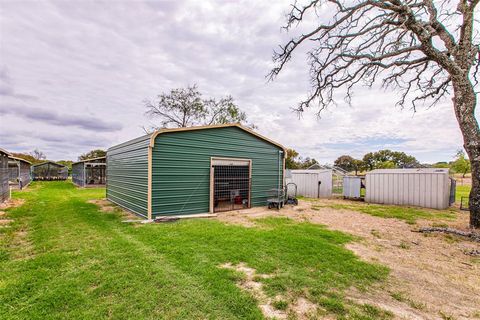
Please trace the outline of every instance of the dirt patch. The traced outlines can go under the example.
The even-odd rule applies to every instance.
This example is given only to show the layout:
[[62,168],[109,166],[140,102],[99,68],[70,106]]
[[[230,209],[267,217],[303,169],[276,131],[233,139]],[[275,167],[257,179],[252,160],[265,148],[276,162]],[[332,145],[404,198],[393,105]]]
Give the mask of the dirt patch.
[[116,209],[115,208],[114,204],[109,201],[105,199],[96,199],[92,200],[88,200],[87,202],[99,206],[100,210],[103,212],[112,212]]
[[86,202],[97,205],[102,212],[110,213],[115,212],[119,213],[121,214],[123,218],[130,220],[140,220],[139,217],[128,211],[120,207],[106,199],[96,199],[92,200],[89,200]]
[[33,258],[35,256],[33,244],[31,242],[28,238],[28,234],[26,229],[20,229],[14,233],[13,239],[9,245],[11,254],[13,259],[20,260],[24,260]]
[[[289,206],[279,211],[260,208],[231,212],[227,215],[219,214],[218,219],[227,223],[235,223],[251,227],[255,225],[255,219],[270,216],[282,216],[297,220],[326,225],[331,229],[338,230],[361,237],[362,240],[348,244],[347,248],[353,251],[364,260],[385,265],[391,269],[391,275],[385,287],[373,289],[358,296],[352,292],[347,295],[354,301],[360,303],[368,303],[390,311],[398,318],[415,319],[436,319],[450,316],[456,319],[472,319],[480,310],[480,263],[478,259],[465,253],[480,249],[480,244],[469,241],[459,237],[439,234],[423,234],[411,231],[422,226],[432,226],[432,221],[427,220],[417,221],[417,225],[413,226],[396,219],[387,219],[349,210],[328,208],[331,201],[340,202],[342,200],[320,200],[313,202],[301,201],[298,207]],[[435,221],[435,223],[443,223],[453,227],[466,228],[468,224],[468,214],[457,211],[455,220]],[[392,297],[399,298],[401,292],[402,297],[400,302]]]
[[0,219],[0,225],[7,225],[14,221],[15,220],[9,219]]
[[258,306],[265,318],[270,319],[286,319],[293,315],[297,319],[308,319],[314,316],[317,312],[317,306],[303,297],[298,298],[294,303],[284,307],[284,309],[280,310],[275,307],[276,303],[281,302],[286,303],[286,299],[280,295],[273,298],[267,296],[264,291],[262,282],[256,280],[260,278],[269,278],[273,275],[261,274],[257,274],[256,270],[247,266],[245,263],[240,263],[236,265],[230,263],[226,263],[219,266],[220,268],[233,270],[240,273],[244,274],[245,278],[240,281],[237,285],[242,289],[250,293],[258,302]]
[[407,319],[411,320],[420,319],[438,319],[438,316],[432,317],[428,316],[421,310],[424,305],[418,304],[418,305],[412,300],[410,300],[400,293],[392,294],[400,300],[397,300],[390,295],[385,295],[384,289],[372,289],[367,292],[360,292],[354,288],[351,288],[347,293],[349,299],[358,304],[369,304],[390,312],[398,319]]
[[[317,311],[318,309],[317,305],[302,297],[301,297],[297,299],[297,300],[291,307],[292,312],[297,315],[297,319],[310,319],[315,318],[315,315],[317,315]],[[327,319],[327,317],[322,317],[322,319]]]
[[23,199],[10,199],[2,203],[0,203],[0,210],[5,210],[5,209],[18,207],[24,204],[25,200]]

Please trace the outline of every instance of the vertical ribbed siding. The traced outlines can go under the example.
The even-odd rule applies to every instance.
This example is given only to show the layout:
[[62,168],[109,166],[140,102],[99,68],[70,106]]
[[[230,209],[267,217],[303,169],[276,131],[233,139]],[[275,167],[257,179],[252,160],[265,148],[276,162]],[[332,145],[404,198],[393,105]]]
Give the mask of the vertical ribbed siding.
[[148,148],[151,135],[147,135],[110,148],[107,152],[107,199],[129,210],[142,216],[147,217],[148,211],[147,205],[148,201]]
[[389,204],[398,205],[409,205],[430,208],[441,209],[445,209],[449,206],[450,182],[448,172],[440,173],[400,173],[396,172],[388,173],[377,173],[374,172],[366,174],[366,192],[365,201],[371,203]]
[[237,127],[225,127],[190,131],[163,133],[157,136],[153,150],[152,157],[152,215],[161,215],[190,214],[209,212],[210,188],[210,157],[224,157],[252,159],[252,175],[251,206],[262,206],[266,204],[268,189],[277,188],[280,180],[280,188],[283,184],[283,156],[279,154],[282,149]]
[[77,185],[81,187],[84,187],[85,185],[85,180],[84,163],[82,162],[78,162],[80,163],[76,163],[72,164],[72,182]]
[[0,203],[10,198],[9,181],[8,160],[8,155],[0,151]]
[[31,181],[30,170],[30,168],[31,164],[26,162],[20,161],[20,172],[19,179],[21,182],[23,187],[27,186]]

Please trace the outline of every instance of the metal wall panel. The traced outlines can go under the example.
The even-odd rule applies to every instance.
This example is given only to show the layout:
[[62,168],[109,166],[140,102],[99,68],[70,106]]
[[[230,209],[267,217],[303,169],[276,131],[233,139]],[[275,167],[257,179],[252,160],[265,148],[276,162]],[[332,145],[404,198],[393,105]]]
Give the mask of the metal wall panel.
[[27,162],[18,159],[9,158],[9,179],[11,183],[18,184],[19,188],[23,188],[29,184],[31,180],[30,174],[31,168],[31,164]]
[[85,177],[84,164],[83,162],[80,162],[72,164],[72,182],[77,185],[81,187],[84,187],[85,185]]
[[252,159],[251,198],[251,207],[266,205],[268,189],[283,187],[283,155],[280,148],[237,127],[225,127],[190,131],[165,132],[157,136],[153,150],[152,159],[152,216],[161,215],[192,214],[209,212],[210,198],[210,157]]
[[66,180],[68,177],[68,168],[65,166],[51,161],[47,161],[39,164],[35,164],[31,166],[31,176],[33,180],[47,181],[56,180]]
[[21,180],[22,188],[28,185],[31,181],[31,173],[30,175],[31,169],[31,164],[26,162],[20,161],[20,171],[19,180],[20,182]]
[[361,177],[353,176],[347,176],[343,177],[343,196],[349,198],[360,198],[361,196]]
[[450,181],[447,170],[429,170],[415,169],[393,170],[390,172],[386,170],[375,170],[366,174],[366,192],[365,201],[372,203],[403,205],[409,205],[429,208],[444,209],[449,206]]
[[147,207],[148,197],[148,149],[150,134],[109,148],[107,152],[107,183],[106,185],[107,199],[133,212],[142,216],[147,217],[148,211]]
[[8,162],[8,156],[7,154],[0,151],[0,203],[9,199],[10,197],[9,179]]
[[325,170],[290,170],[291,176],[287,182],[294,182],[297,186],[297,192],[299,196],[302,196],[314,198],[327,198],[332,196],[332,170],[327,169]]

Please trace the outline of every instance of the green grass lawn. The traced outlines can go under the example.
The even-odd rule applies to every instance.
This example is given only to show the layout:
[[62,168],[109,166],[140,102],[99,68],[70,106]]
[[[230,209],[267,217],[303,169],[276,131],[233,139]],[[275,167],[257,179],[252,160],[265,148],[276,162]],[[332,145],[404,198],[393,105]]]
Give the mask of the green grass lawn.
[[460,203],[461,199],[461,197],[465,197],[468,198],[470,193],[471,187],[470,185],[457,185],[456,188],[456,202],[459,203]]
[[279,294],[292,298],[302,295],[341,319],[378,319],[391,318],[390,314],[368,305],[357,305],[345,298],[344,291],[353,286],[363,289],[386,278],[388,271],[385,267],[360,261],[352,252],[344,248],[345,244],[354,240],[351,236],[306,223],[298,223],[282,218],[260,220],[259,227],[249,228],[224,224],[215,220],[191,219],[169,224],[134,225],[122,223],[120,212],[104,213],[86,200],[104,198],[105,189],[77,189],[69,182],[33,183],[26,191],[14,193],[14,197],[26,199],[24,206],[7,210],[7,217],[14,220],[11,225],[0,229],[0,319],[210,319],[261,319],[262,315],[255,300],[246,292],[237,287],[236,282],[243,276],[230,270],[218,268],[220,264],[244,262],[259,273],[272,274],[272,278],[262,279],[267,293],[272,296]]

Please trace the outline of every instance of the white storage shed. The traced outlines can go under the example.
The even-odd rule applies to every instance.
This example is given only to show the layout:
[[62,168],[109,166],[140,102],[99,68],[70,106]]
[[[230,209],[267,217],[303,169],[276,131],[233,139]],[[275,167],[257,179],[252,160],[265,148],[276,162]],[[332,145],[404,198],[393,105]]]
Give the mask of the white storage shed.
[[361,198],[362,178],[363,177],[357,176],[344,176],[343,179],[343,196],[346,198],[351,198],[356,199]]
[[306,197],[315,198],[327,198],[332,196],[332,169],[323,169],[313,170],[309,169],[307,170],[288,170],[286,177],[286,183],[292,182],[297,185],[297,195]]
[[450,193],[451,183],[447,169],[425,168],[419,169],[380,169],[367,172],[366,177],[366,192],[365,201],[371,203],[402,205],[407,205],[439,209],[444,209],[450,206]]

